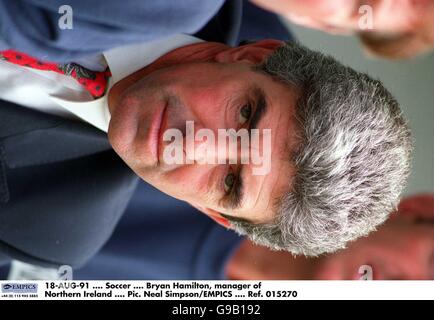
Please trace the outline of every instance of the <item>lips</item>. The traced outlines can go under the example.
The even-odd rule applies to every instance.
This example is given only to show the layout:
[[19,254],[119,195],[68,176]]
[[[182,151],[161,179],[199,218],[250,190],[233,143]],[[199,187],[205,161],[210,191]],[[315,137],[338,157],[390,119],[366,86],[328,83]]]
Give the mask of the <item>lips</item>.
[[167,108],[168,110],[167,104],[166,104],[163,109],[160,116],[159,123],[157,138],[156,142],[156,153],[159,164],[160,162],[160,158],[163,151],[162,149],[163,147],[163,137],[165,129],[167,125]]
[[166,103],[162,108],[158,108],[158,109],[154,114],[148,127],[148,132],[145,139],[145,143],[147,151],[145,152],[152,156],[154,160],[154,164],[159,164],[159,158],[160,152],[165,119],[165,115],[167,107]]
[[[163,141],[164,133],[169,129],[178,130],[185,138],[186,124],[186,119],[185,114],[179,111],[181,108],[173,103],[169,98],[165,104],[156,111],[152,117],[146,138],[146,143],[147,153],[152,154],[155,160],[155,164],[159,165],[162,168],[169,169],[168,164],[163,160],[164,148],[168,142]],[[173,166],[169,167],[173,169]]]

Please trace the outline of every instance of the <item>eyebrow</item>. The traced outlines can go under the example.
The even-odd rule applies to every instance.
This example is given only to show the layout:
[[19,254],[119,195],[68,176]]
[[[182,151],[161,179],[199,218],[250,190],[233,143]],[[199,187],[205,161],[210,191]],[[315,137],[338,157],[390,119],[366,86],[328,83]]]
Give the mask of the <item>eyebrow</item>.
[[[258,87],[254,87],[252,91],[256,101],[256,106],[255,111],[249,123],[249,128],[248,126],[249,133],[252,129],[256,129],[259,123],[263,118],[267,111],[268,105],[266,97],[264,91]],[[235,209],[240,207],[243,202],[245,195],[245,190],[243,181],[242,176],[243,168],[242,164],[238,173],[238,178],[236,181],[234,188],[230,195],[230,199],[226,202],[224,207],[230,209]]]
[[249,131],[252,129],[256,129],[259,123],[262,119],[267,111],[268,107],[268,105],[266,97],[264,92],[261,88],[255,87],[254,90],[254,94],[256,101],[257,99],[255,112],[251,120],[249,126]]
[[230,222],[234,222],[249,223],[253,223],[249,220],[244,218],[236,217],[231,215],[220,213],[220,217],[221,216],[226,219],[230,221]]

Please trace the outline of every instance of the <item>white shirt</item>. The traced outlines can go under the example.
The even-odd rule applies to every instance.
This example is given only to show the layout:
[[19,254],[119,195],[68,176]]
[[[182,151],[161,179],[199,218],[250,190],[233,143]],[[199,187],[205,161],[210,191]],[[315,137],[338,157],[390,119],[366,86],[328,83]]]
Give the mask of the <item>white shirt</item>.
[[102,57],[102,63],[107,63],[113,76],[109,79],[108,88],[104,96],[95,100],[87,90],[71,77],[53,72],[40,70],[24,67],[0,60],[0,98],[17,104],[44,112],[70,118],[77,118],[87,122],[103,131],[107,132],[110,118],[107,102],[108,92],[113,85],[120,80],[150,64],[165,54],[177,48],[202,41],[191,36],[179,34],[160,40],[116,48],[103,53]]

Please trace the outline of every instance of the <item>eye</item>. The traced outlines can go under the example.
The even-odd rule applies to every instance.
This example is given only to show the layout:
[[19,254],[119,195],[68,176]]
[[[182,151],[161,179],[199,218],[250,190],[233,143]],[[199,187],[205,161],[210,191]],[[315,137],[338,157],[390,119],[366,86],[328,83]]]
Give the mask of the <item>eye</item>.
[[226,193],[230,193],[235,183],[235,176],[232,172],[225,177],[224,184],[224,188]]
[[239,119],[239,123],[242,125],[246,123],[250,118],[251,117],[252,109],[251,105],[247,104],[248,105],[244,105],[240,110]]

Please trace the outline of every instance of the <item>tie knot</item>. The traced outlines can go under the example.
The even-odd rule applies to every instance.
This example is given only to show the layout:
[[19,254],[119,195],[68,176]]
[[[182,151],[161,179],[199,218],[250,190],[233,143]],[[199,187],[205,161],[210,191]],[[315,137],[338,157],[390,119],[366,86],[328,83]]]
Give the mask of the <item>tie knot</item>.
[[27,54],[12,50],[6,50],[4,51],[0,51],[0,59],[16,65],[46,71],[55,72],[69,76],[77,80],[94,98],[98,98],[104,95],[107,89],[108,80],[111,75],[109,68],[102,72],[90,70],[75,63],[57,64],[52,62],[42,61],[28,55]]

